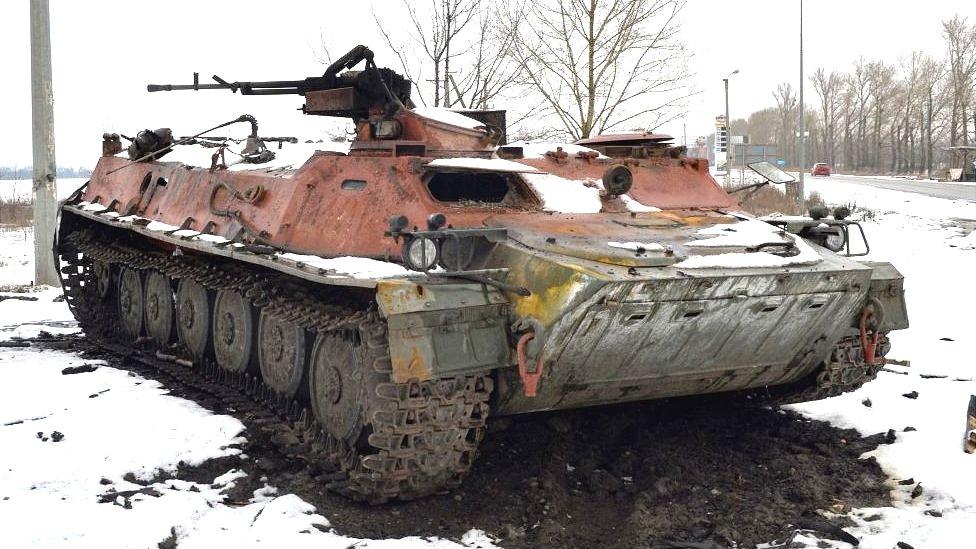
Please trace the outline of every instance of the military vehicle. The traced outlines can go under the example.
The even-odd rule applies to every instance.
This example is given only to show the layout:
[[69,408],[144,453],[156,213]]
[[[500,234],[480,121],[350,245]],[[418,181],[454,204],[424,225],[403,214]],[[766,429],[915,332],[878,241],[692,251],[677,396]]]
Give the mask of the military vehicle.
[[[294,81],[202,83],[148,86],[149,91],[221,89],[248,95],[291,94],[304,96],[304,114],[351,118],[356,134],[348,146],[261,137],[255,118],[245,115],[184,138],[165,128],[138,132],[125,152],[119,135],[103,135],[103,154],[90,180],[62,205],[57,245],[66,299],[88,335],[108,345],[129,345],[277,404],[307,427],[302,441],[333,464],[327,487],[368,503],[414,498],[456,487],[472,466],[490,414],[500,416],[686,395],[753,390],[779,399],[820,398],[856,388],[876,374],[889,347],[886,333],[907,326],[901,276],[890,264],[852,261],[851,235],[859,225],[841,214],[759,220],[741,212],[738,202],[711,178],[706,160],[688,157],[667,138],[609,136],[582,144],[503,144],[502,116],[415,107],[410,99],[411,83],[390,69],[376,67],[371,51],[361,45],[329,67],[323,75]],[[251,129],[239,139],[212,133],[238,123]],[[768,165],[755,166],[770,182],[783,183],[785,174]]]

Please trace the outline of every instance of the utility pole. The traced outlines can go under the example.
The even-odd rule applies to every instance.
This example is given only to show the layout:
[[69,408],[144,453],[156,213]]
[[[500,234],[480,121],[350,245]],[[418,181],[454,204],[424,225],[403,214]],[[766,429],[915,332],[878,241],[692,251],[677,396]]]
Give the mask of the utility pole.
[[800,64],[799,103],[799,176],[797,181],[793,190],[793,199],[798,204],[802,204],[805,196],[804,187],[804,180],[806,160],[805,157],[805,115],[804,92],[803,41],[803,0],[800,0],[800,30],[799,34],[800,44],[799,50]]
[[729,113],[729,79],[740,71],[737,68],[723,79],[725,98],[725,120],[726,142],[726,163],[725,167],[726,173],[726,179],[725,183],[728,187],[731,183],[732,140],[731,125],[731,121]]
[[56,286],[60,285],[59,278],[53,255],[54,236],[57,213],[55,148],[53,114],[53,88],[51,61],[49,0],[30,0],[31,79],[32,95],[33,156],[33,200],[35,263],[35,283]]

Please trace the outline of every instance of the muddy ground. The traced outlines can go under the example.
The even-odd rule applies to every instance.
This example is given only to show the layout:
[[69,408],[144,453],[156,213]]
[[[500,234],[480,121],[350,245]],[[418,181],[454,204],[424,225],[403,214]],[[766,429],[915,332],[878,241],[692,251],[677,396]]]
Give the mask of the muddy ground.
[[[493,420],[475,466],[460,491],[416,501],[368,508],[327,492],[301,461],[280,456],[270,439],[246,418],[225,409],[209,395],[169,385],[174,394],[187,397],[214,411],[238,416],[247,426],[246,461],[227,457],[192,468],[181,468],[177,477],[208,483],[231,468],[240,467],[249,473],[229,494],[229,499],[245,502],[266,482],[314,504],[340,534],[361,537],[435,536],[456,539],[473,527],[485,530],[507,548],[550,547],[684,547],[664,544],[670,541],[718,542],[717,547],[746,546],[788,538],[797,522],[809,526],[817,511],[889,505],[884,473],[873,459],[858,458],[886,440],[883,433],[863,439],[855,431],[841,430],[781,410],[764,408],[735,397],[694,398],[623,405]],[[145,367],[95,351],[82,338],[65,338],[44,345],[85,351],[90,357],[108,360],[109,364],[155,378]]]

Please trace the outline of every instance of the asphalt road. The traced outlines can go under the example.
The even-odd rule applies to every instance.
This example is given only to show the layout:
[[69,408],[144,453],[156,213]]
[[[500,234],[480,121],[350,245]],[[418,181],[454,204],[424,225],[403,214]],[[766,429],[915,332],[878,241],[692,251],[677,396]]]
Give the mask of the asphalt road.
[[[845,183],[857,184],[892,190],[910,192],[946,199],[962,199],[976,202],[976,185],[969,185],[946,183],[934,181],[893,180],[884,178],[858,177],[835,174],[822,179],[841,181]],[[809,174],[805,177],[810,178]]]

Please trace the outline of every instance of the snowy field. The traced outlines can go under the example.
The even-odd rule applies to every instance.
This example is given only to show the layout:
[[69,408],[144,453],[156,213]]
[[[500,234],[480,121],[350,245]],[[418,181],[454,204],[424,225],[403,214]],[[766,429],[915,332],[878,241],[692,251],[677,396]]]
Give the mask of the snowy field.
[[[240,472],[229,471],[205,485],[179,480],[153,481],[159,471],[173,471],[180,461],[196,465],[211,458],[239,453],[243,425],[231,417],[212,414],[191,402],[169,395],[159,384],[66,352],[0,347],[0,510],[3,526],[1,547],[152,547],[174,532],[181,547],[495,547],[486,535],[474,529],[459,542],[437,539],[355,540],[329,528],[329,509],[314,508],[293,494],[279,494],[272,485],[257,490],[245,504],[227,501],[226,493]],[[972,287],[976,266],[976,202],[946,200],[826,180],[808,180],[808,191],[819,191],[829,204],[852,204],[872,211],[864,223],[872,249],[871,259],[892,261],[905,276],[911,329],[893,333],[890,357],[911,365],[887,367],[876,380],[853,394],[792,407],[800,413],[869,435],[894,429],[897,440],[872,452],[890,477],[893,505],[877,509],[855,509],[849,514],[857,526],[849,529],[866,549],[891,549],[900,540],[918,549],[971,547],[976,519],[976,456],[961,451],[968,395],[976,393],[976,335],[971,318],[976,302]],[[77,330],[57,291],[48,289],[24,294],[38,301],[0,300],[0,340]],[[32,276],[31,231],[0,231],[0,284],[28,284]],[[62,369],[87,363],[98,367],[92,372],[63,376]],[[823,542],[822,547],[849,548],[839,542]],[[917,391],[915,400],[902,396]],[[910,495],[921,484],[921,495]]]
[[[32,198],[32,192],[33,182],[29,179],[21,179],[17,180],[0,180],[0,200],[27,200]],[[57,178],[57,197],[62,200],[68,197],[75,190],[87,181],[87,178]]]
[[[799,413],[868,435],[894,429],[898,440],[869,453],[877,458],[891,480],[893,508],[856,510],[852,517],[859,525],[851,532],[862,539],[861,549],[891,549],[899,540],[918,548],[950,548],[971,546],[976,525],[976,456],[961,451],[969,396],[976,393],[976,334],[971,316],[976,307],[976,292],[973,288],[976,262],[976,202],[950,200],[813,178],[807,180],[807,191],[818,191],[828,204],[847,204],[872,210],[874,218],[864,223],[872,252],[866,259],[891,261],[904,276],[911,329],[892,333],[890,358],[911,363],[906,367],[891,365],[873,382],[854,393],[813,403],[792,406]],[[910,497],[917,484],[922,485],[922,495]],[[913,483],[901,485],[896,481],[914,479]],[[902,396],[917,391],[915,400]],[[862,403],[869,398],[871,407]],[[907,426],[917,430],[905,432]]]
[[[175,533],[180,549],[225,547],[310,548],[322,549],[351,547],[443,549],[465,547],[495,547],[483,533],[472,530],[459,543],[435,539],[361,540],[334,533],[323,513],[293,494],[280,494],[270,485],[255,491],[248,503],[228,502],[225,494],[244,473],[231,469],[205,485],[176,479],[156,481],[162,472],[173,473],[180,462],[196,466],[210,459],[239,453],[243,425],[233,417],[213,414],[190,401],[168,395],[160,384],[67,352],[26,348],[0,348],[0,461],[0,524],[4,525],[0,548],[150,548]],[[36,337],[42,329],[52,334],[78,331],[64,303],[54,301],[59,292],[50,288],[24,294],[0,293],[0,341]],[[65,375],[63,369],[94,365],[93,371]],[[2,299],[12,295],[35,297],[39,300]]]

